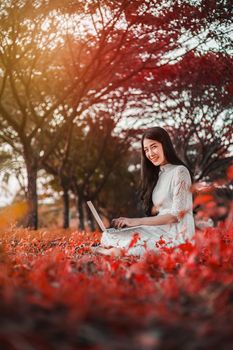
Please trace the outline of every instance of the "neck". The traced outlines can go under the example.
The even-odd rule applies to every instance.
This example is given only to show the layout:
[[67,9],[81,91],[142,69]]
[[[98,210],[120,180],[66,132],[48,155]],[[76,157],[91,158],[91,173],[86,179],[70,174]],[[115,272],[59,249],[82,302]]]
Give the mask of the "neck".
[[162,166],[168,164],[167,160],[166,162],[165,160],[164,162],[159,165]]

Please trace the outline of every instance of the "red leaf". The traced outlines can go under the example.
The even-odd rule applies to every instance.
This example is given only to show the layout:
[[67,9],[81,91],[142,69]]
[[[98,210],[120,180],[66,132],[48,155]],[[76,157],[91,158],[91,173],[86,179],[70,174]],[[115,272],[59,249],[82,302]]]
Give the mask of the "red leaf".
[[129,249],[135,246],[137,242],[140,238],[140,235],[137,233],[135,233],[132,238],[128,248]]
[[198,195],[195,199],[194,202],[194,206],[195,206],[206,203],[212,200],[214,200],[214,197],[212,195],[206,194],[200,194],[202,195]]
[[156,245],[157,249],[158,248],[166,244],[166,242],[162,237],[162,235],[159,240],[160,241],[157,241],[155,245]]
[[233,180],[233,165],[232,165],[230,166],[229,166],[226,173],[228,178],[228,179]]

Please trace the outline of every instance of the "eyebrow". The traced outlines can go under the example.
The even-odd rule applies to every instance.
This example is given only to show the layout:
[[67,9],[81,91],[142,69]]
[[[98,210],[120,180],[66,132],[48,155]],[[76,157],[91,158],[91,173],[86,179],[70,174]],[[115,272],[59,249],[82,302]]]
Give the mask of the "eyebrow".
[[[156,142],[153,143],[149,146],[158,145],[158,143]],[[145,149],[144,150],[148,148],[148,146],[147,146],[143,148]]]

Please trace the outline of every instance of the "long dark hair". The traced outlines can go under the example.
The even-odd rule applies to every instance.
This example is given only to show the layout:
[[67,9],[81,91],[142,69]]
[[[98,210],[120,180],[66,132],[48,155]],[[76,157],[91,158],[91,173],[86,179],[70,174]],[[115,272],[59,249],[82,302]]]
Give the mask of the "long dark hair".
[[[152,193],[154,188],[157,183],[160,169],[160,166],[153,165],[151,161],[146,157],[144,150],[143,143],[144,139],[149,139],[157,141],[161,143],[163,148],[164,155],[168,163],[176,165],[184,165],[187,169],[187,167],[181,160],[177,155],[174,148],[170,137],[166,130],[161,127],[154,127],[145,131],[142,137],[141,144],[141,198],[143,202],[143,208],[147,216],[151,215],[151,210],[153,205],[152,200]],[[190,174],[192,179],[192,175],[189,169]]]

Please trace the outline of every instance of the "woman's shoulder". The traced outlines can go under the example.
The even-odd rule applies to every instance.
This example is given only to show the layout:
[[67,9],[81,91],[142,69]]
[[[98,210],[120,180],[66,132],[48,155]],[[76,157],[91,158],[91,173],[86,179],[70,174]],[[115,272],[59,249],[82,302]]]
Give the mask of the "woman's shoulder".
[[189,173],[189,171],[186,166],[182,165],[180,165],[170,164],[170,170],[175,173],[178,173],[185,172]]
[[161,171],[166,173],[170,173],[172,176],[178,176],[178,177],[182,176],[182,174],[190,175],[189,172],[189,171],[186,166],[182,165],[177,165],[169,163],[168,163],[161,167]]
[[183,165],[175,165],[174,171],[175,170],[178,172],[184,172],[182,171],[187,172],[189,173],[189,171],[187,167]]
[[187,179],[190,180],[191,178],[190,173],[187,167],[183,165],[175,165],[174,170],[173,169],[175,178],[183,179],[183,180]]

